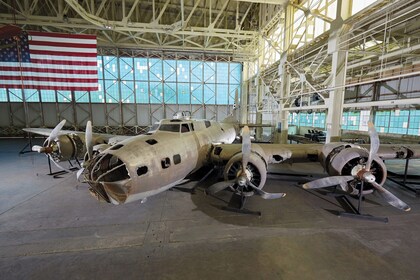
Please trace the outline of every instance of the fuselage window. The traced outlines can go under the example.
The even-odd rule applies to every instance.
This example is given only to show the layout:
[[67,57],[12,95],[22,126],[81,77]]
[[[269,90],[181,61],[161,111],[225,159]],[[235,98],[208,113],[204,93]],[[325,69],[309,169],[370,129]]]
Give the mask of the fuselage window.
[[178,124],[161,124],[159,128],[160,131],[177,132],[181,131],[180,130],[180,125]]
[[210,121],[206,121],[204,122],[206,127],[207,128],[211,126],[211,125]]
[[151,145],[153,145],[157,143],[159,143],[154,139],[149,139],[144,142],[146,142]]
[[164,157],[161,161],[161,165],[163,169],[165,169],[169,167],[170,167],[170,160],[167,156],[165,159]]
[[137,175],[140,176],[146,174],[148,171],[148,167],[146,166],[140,166],[142,167],[138,167],[137,170]]
[[181,125],[181,132],[183,133],[191,131],[190,130],[189,126],[187,126],[189,125],[185,123]]
[[191,132],[192,131],[196,130],[194,128],[194,124],[192,123],[190,124],[191,128]]
[[181,156],[178,154],[177,154],[173,156],[173,161],[175,165],[181,163]]

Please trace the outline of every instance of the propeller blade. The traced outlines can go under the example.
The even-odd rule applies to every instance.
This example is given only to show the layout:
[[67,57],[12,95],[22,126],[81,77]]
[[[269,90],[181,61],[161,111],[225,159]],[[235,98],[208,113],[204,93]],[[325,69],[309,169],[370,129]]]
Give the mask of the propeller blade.
[[51,141],[55,139],[58,135],[58,134],[64,125],[65,125],[66,121],[64,118],[51,132],[48,138],[47,139],[47,146],[49,146]]
[[387,190],[377,183],[376,182],[372,182],[371,185],[374,186],[379,193],[386,201],[388,203],[394,207],[398,208],[398,209],[406,211],[410,211],[411,209],[411,207],[409,206],[404,202],[398,198],[393,194]]
[[327,177],[308,182],[303,185],[304,190],[305,189],[315,189],[327,187],[336,185],[340,185],[341,186],[347,183],[347,181],[353,180],[355,178],[352,176],[329,176],[331,177]]
[[86,148],[88,155],[88,160],[91,160],[93,152],[92,132],[92,124],[90,120],[87,123],[85,136]]
[[233,180],[228,180],[230,181],[224,181],[216,183],[212,185],[206,189],[206,193],[213,194],[214,194],[223,190],[233,185],[237,181]]
[[377,154],[379,147],[380,144],[378,135],[374,125],[372,122],[368,122],[368,128],[370,139],[370,147],[369,156],[365,167],[368,172],[370,170],[373,159],[373,157]]
[[242,172],[245,172],[246,168],[248,164],[251,152],[251,146],[250,131],[248,126],[244,126],[242,130]]
[[80,181],[80,178],[84,172],[85,169],[83,168],[79,169],[77,172],[77,177],[76,175],[77,181],[81,182]]
[[264,199],[275,199],[282,198],[286,196],[286,193],[269,193],[262,190],[255,186],[253,183],[249,182],[248,185],[254,190],[256,194],[260,196]]

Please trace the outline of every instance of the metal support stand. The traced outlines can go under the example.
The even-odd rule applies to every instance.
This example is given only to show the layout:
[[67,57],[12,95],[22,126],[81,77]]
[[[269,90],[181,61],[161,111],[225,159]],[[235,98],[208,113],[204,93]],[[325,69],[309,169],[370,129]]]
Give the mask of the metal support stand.
[[[419,185],[420,185],[420,176],[416,175],[408,175],[408,171],[409,161],[411,159],[406,159],[404,174],[402,175],[392,172],[388,170],[388,174],[387,179],[401,186],[410,191],[415,193],[417,197],[420,197],[420,188],[415,187]],[[407,179],[417,179],[417,181],[407,181]],[[401,176],[403,176],[403,180],[401,183]],[[414,186],[409,186],[412,185]]]
[[[33,150],[32,152],[32,140],[31,133],[28,133],[28,143],[26,143],[26,145],[21,149],[19,153],[20,155],[22,154],[34,152]],[[29,150],[26,150],[26,148],[28,148],[29,146]]]
[[168,190],[176,190],[187,193],[194,194],[196,193],[196,188],[198,188],[201,182],[202,182],[208,178],[208,176],[210,176],[217,167],[215,166],[210,170],[191,188],[187,188],[176,186],[173,187]]
[[252,211],[244,208],[247,198],[243,193],[243,187],[241,187],[241,194],[234,193],[231,198],[227,206],[222,207],[222,210],[238,213],[243,214],[251,215],[255,215],[261,217],[262,215],[260,211]]
[[345,217],[359,219],[388,223],[388,218],[386,217],[378,217],[367,214],[363,214],[361,213],[361,209],[363,198],[362,192],[363,193],[364,182],[362,182],[361,187],[359,194],[357,209],[355,206],[348,198],[346,195],[340,195],[335,198],[339,200],[340,204],[347,206],[350,210],[350,212],[346,211],[347,212],[338,212],[338,216],[341,217]]
[[[51,160],[50,157],[47,157],[48,161],[49,171],[50,172],[46,175],[53,176],[54,179],[61,178],[58,176],[65,174],[69,172],[65,170],[55,171],[57,172],[52,172],[51,164]],[[70,160],[68,161],[71,166],[70,171],[74,171],[78,170],[78,168],[73,166]]]
[[195,194],[195,191],[197,187],[198,187],[200,183],[207,179],[213,172],[213,171],[217,169],[217,166],[214,166],[211,170],[206,173],[205,176],[198,181],[191,190],[191,194]]

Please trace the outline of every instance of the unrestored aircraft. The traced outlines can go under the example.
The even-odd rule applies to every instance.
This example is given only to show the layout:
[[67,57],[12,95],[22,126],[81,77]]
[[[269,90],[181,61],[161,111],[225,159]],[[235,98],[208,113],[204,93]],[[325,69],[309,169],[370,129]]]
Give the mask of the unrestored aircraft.
[[208,188],[207,192],[213,194],[225,189],[230,189],[243,197],[258,195],[265,199],[274,199],[284,197],[285,193],[268,193],[262,190],[266,181],[268,164],[303,162],[313,161],[320,162],[330,176],[307,183],[303,187],[309,189],[320,188],[337,185],[349,194],[358,195],[361,188],[363,195],[371,193],[375,190],[390,204],[398,209],[409,211],[410,207],[382,186],[387,178],[387,170],[383,160],[415,158],[420,158],[420,145],[379,145],[379,139],[373,124],[368,125],[372,145],[358,145],[346,143],[312,144],[251,144],[249,129],[246,125],[242,130],[242,144],[232,144],[239,132],[239,124],[232,115],[221,122],[206,120],[194,120],[185,114],[179,114],[176,118],[163,120],[155,124],[147,134],[133,136],[117,136],[93,133],[91,122],[87,123],[86,132],[62,131],[65,119],[52,130],[26,127],[25,131],[48,136],[43,146],[34,146],[32,150],[46,154],[55,162],[84,158],[83,167],[79,173],[90,186],[90,190],[98,199],[115,204],[121,204],[143,199],[164,191],[181,183],[189,175],[208,164],[224,166],[224,181],[216,183]]

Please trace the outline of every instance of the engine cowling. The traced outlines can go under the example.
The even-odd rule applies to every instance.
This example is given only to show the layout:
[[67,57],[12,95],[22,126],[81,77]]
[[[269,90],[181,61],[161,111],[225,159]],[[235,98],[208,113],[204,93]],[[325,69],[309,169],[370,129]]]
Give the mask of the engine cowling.
[[54,140],[49,144],[52,148],[51,156],[56,162],[65,161],[73,159],[79,159],[83,158],[86,152],[85,144],[85,139],[76,134],[63,134],[65,135],[60,135]]
[[[245,170],[248,180],[260,189],[263,188],[266,181],[267,175],[267,167],[266,163],[261,156],[254,152],[250,156],[246,171]],[[238,153],[229,159],[229,160],[225,166],[224,173],[224,181],[232,180],[238,177],[242,169],[242,153]],[[254,194],[252,188],[245,186],[243,191],[245,196],[250,196]],[[238,191],[237,188],[238,186],[236,184],[231,187],[234,192]]]
[[[369,155],[369,153],[366,149],[352,145],[342,145],[334,148],[325,156],[323,164],[327,172],[330,176],[345,175],[351,175],[355,176],[363,167],[366,163]],[[385,182],[387,175],[387,170],[385,164],[378,156],[374,156],[371,167],[371,171],[375,178],[377,183],[381,185]],[[360,189],[360,182],[356,180],[349,182],[348,191],[355,194],[358,193],[357,189]],[[373,187],[367,183],[364,186],[364,193],[372,193]]]

